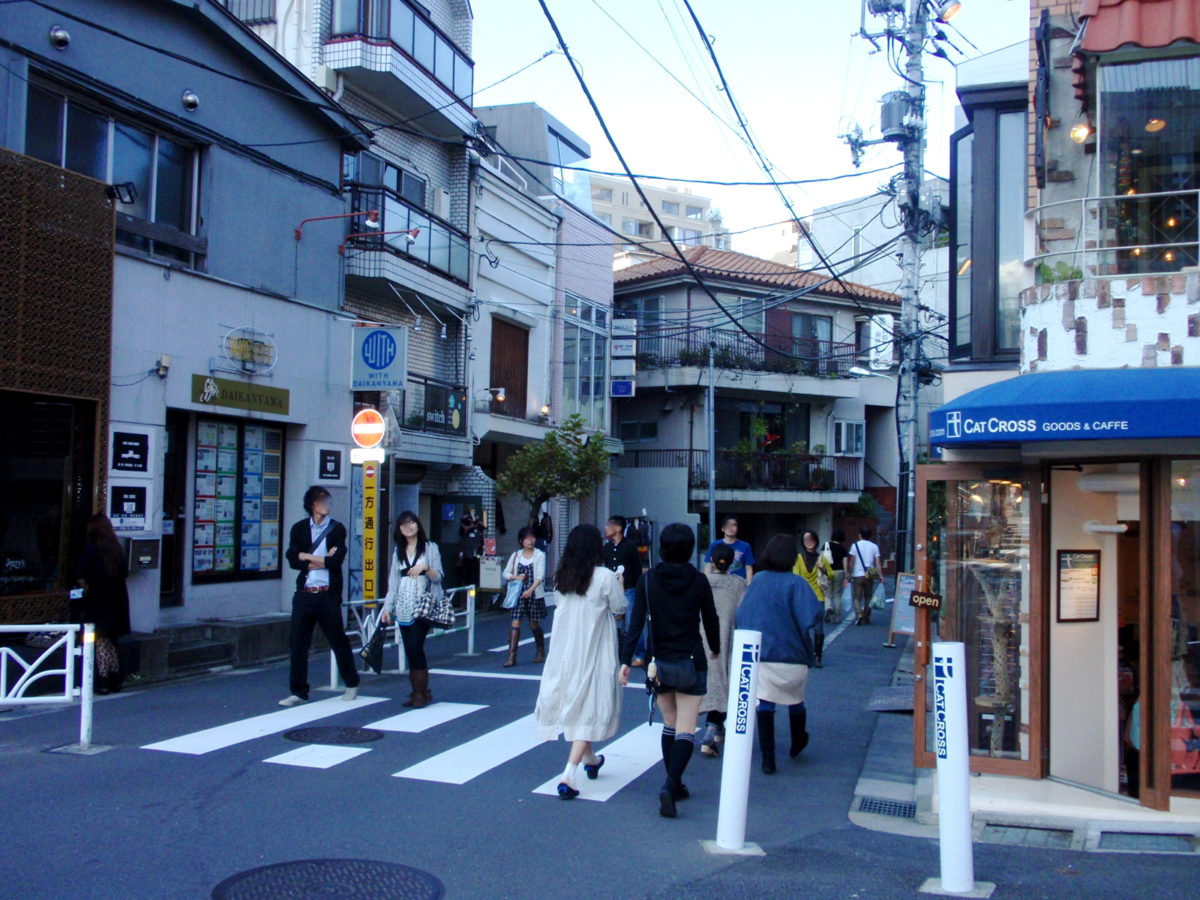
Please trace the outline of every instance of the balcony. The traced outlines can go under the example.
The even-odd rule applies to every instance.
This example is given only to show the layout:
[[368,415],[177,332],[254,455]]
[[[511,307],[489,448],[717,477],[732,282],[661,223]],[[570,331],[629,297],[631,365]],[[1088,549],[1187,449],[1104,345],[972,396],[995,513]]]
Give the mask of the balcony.
[[[397,270],[390,276],[387,260],[378,257],[389,257],[424,268],[450,279],[465,288],[469,286],[471,253],[469,236],[440,218],[383,190],[354,187],[351,192],[351,206],[355,209],[378,209],[380,213],[379,234],[360,234],[346,243],[347,274],[365,277],[388,277],[403,283],[410,283]],[[419,229],[414,241],[401,232]]]
[[472,453],[468,429],[467,388],[425,376],[409,373],[405,389],[399,396],[399,405],[393,407],[401,432],[393,448],[407,459],[415,462],[469,465]]
[[[720,369],[726,369],[809,376],[850,378],[849,369],[858,364],[858,353],[855,344],[768,334],[763,339],[766,347],[742,333],[719,330],[712,334],[715,342],[714,365]],[[687,367],[704,367],[708,365],[710,332],[693,329],[663,329],[645,329],[639,334],[637,364],[640,369]]]
[[1149,367],[1200,364],[1200,321],[1193,306],[1200,297],[1198,213],[1200,196],[1196,190],[1082,198],[1043,205],[1026,214],[1036,227],[1037,253],[1025,262],[1034,269],[1035,284],[1021,292],[1022,372],[1084,368]]
[[404,114],[408,120],[419,119],[421,129],[441,138],[458,138],[472,130],[473,63],[444,32],[438,29],[416,5],[402,0],[332,0],[329,37],[324,46],[324,61],[329,67],[342,73],[351,84]]
[[[742,491],[772,491],[832,493],[860,493],[863,487],[862,462],[861,458],[779,452],[746,453],[733,450],[718,450],[716,460],[716,489]],[[617,458],[618,468],[685,468],[688,473],[688,487],[692,489],[707,489],[709,479],[708,451],[700,450],[668,450],[629,450]]]
[[246,25],[257,25],[272,24],[276,22],[275,9],[275,0],[219,0],[223,5]]

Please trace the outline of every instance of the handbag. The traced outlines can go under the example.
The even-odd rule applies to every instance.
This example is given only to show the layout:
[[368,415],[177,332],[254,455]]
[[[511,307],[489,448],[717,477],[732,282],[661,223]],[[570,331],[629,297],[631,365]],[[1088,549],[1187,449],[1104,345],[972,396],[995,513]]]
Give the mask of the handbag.
[[659,657],[654,651],[652,620],[650,609],[650,572],[645,575],[646,582],[647,616],[647,649],[651,658],[647,665],[646,672],[647,685],[652,686],[655,691],[662,690],[664,686],[671,690],[686,690],[695,687],[697,675],[694,663],[690,656],[679,659],[667,659]]
[[359,651],[359,655],[367,666],[377,674],[381,674],[383,665],[383,652],[386,641],[387,626],[377,622],[375,629],[368,640]]
[[425,622],[435,627],[442,628],[450,628],[454,623],[454,613],[449,599],[444,593],[439,596],[435,597],[432,591],[426,590],[419,597],[414,607],[414,619]]
[[867,567],[860,551],[857,540],[854,545],[855,552],[864,568],[865,576],[868,580],[875,581],[880,581],[880,574],[878,566],[874,565]]
[[826,562],[824,555],[820,554],[817,558],[815,564],[815,574],[817,583],[822,595],[828,599],[832,588],[832,579],[823,563]]
[[[525,585],[522,580],[512,579],[507,582],[505,596],[502,606],[506,609],[514,609],[518,604]],[[511,573],[515,574],[515,560],[516,554],[514,551],[505,569],[505,575]]]

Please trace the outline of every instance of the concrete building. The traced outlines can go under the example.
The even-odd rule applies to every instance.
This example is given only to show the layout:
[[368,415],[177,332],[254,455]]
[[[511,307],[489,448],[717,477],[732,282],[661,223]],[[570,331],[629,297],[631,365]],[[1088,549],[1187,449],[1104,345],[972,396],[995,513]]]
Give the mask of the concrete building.
[[[661,252],[669,252],[671,248],[664,235],[629,180],[593,174],[590,178],[591,207],[596,218],[616,231],[628,236],[628,243],[616,243],[616,267],[621,268],[653,259]],[[656,186],[642,181],[642,187],[671,238],[681,247],[700,246],[726,250],[730,249],[730,238],[722,223],[721,213],[712,207],[710,199],[693,194],[690,190]]]
[[[707,520],[710,457],[706,422],[709,345],[714,344],[716,502],[720,513],[738,513],[742,537],[759,547],[774,533],[811,527],[826,537],[834,524],[835,507],[855,505],[865,491],[894,513],[894,474],[898,468],[894,385],[884,378],[856,379],[848,370],[867,361],[862,321],[897,312],[896,295],[848,282],[849,292],[823,276],[736,253],[692,246],[684,253],[723,306],[750,332],[743,333],[725,316],[679,260],[660,259],[620,270],[615,275],[616,315],[636,321],[636,395],[615,401],[614,435],[624,443],[612,504],[617,511],[645,509],[656,522]],[[891,532],[885,529],[880,544],[891,548]]]
[[[0,29],[6,36],[0,127],[6,183],[30,186],[3,231],[8,262],[22,259],[21,245],[38,247],[38,255],[5,278],[5,310],[15,344],[5,356],[4,413],[11,430],[2,459],[5,564],[3,617],[8,620],[62,620],[88,513],[104,510],[131,545],[130,605],[133,629],[143,633],[206,619],[277,614],[290,597],[293,583],[282,558],[287,527],[302,515],[300,495],[317,476],[321,448],[341,455],[348,441],[350,329],[343,316],[336,238],[318,240],[315,226],[297,241],[298,224],[348,212],[339,185],[343,155],[362,149],[361,124],[258,40],[221,5],[80,0],[70,20],[38,7],[0,7]],[[343,470],[331,485],[342,517],[350,504]]]
[[[1117,830],[1177,831],[1200,823],[1200,758],[1187,750],[1200,710],[1200,444],[1196,400],[1200,393],[1200,331],[1194,309],[1199,293],[1196,190],[1200,177],[1194,149],[1200,128],[1200,40],[1189,3],[1130,0],[1033,1],[1030,42],[959,66],[958,92],[970,122],[952,140],[955,277],[952,282],[947,405],[931,414],[931,440],[943,450],[945,465],[922,467],[918,495],[919,572],[943,599],[932,637],[966,643],[972,768],[985,775],[971,786],[978,803],[1015,793],[1088,808],[1094,820],[1138,822]],[[915,758],[932,765],[930,696],[917,690]],[[921,615],[917,639],[931,637]],[[918,651],[918,684],[926,672]]]

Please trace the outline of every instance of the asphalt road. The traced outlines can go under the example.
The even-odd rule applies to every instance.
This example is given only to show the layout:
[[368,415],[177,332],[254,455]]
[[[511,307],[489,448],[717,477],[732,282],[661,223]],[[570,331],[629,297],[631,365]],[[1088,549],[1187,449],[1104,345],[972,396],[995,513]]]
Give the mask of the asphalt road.
[[[656,745],[659,720],[647,731],[644,692],[627,689],[618,750],[592,789],[620,788],[603,800],[566,802],[535,792],[562,772],[567,745],[523,743],[527,730],[513,723],[532,713],[537,687],[536,674],[528,644],[516,669],[501,668],[506,622],[497,618],[481,620],[477,640],[483,655],[467,659],[462,634],[430,640],[431,666],[481,676],[434,674],[435,699],[450,706],[425,730],[386,731],[383,739],[353,748],[367,751],[322,769],[267,761],[296,751],[313,752],[324,765],[328,751],[287,740],[280,731],[276,701],[288,693],[285,665],[227,672],[124,692],[95,706],[95,741],[113,748],[91,757],[46,752],[75,740],[78,710],[0,712],[0,808],[7,833],[0,840],[0,897],[209,898],[217,883],[246,870],[291,860],[353,858],[401,863],[435,874],[451,898],[608,897],[734,897],[911,898],[938,866],[935,842],[867,831],[850,824],[847,814],[877,714],[864,709],[872,687],[888,683],[899,651],[882,649],[883,625],[847,629],[828,649],[825,669],[813,672],[809,687],[811,744],[798,761],[781,755],[778,775],[752,774],[747,838],[767,850],[762,859],[709,856],[699,842],[715,836],[721,763],[696,755],[685,778],[693,794],[673,821],[656,814],[662,765],[648,761],[646,747]],[[1200,889],[1196,861],[1192,857],[1083,853],[978,845],[975,876],[998,884],[996,898],[1193,898]],[[402,714],[408,681],[400,675],[366,676],[359,702],[317,704],[338,694],[316,692],[304,715],[332,711],[308,726],[367,726]],[[313,684],[327,677],[327,658],[312,657]],[[786,747],[787,718],[781,713],[777,731]]]

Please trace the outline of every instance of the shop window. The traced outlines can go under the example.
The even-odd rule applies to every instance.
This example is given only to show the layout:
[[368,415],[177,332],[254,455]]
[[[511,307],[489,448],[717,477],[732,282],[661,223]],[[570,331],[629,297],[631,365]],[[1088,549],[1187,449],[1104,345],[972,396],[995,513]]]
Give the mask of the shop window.
[[192,266],[199,266],[203,244],[194,236],[196,217],[196,191],[198,159],[196,148],[150,129],[117,119],[42,85],[31,84],[27,90],[26,154],[110,184],[133,185],[129,202],[117,202],[117,244]]
[[[1171,463],[1171,598],[1169,647],[1170,667],[1170,706],[1165,711],[1171,731],[1171,791],[1200,797],[1200,647],[1200,460],[1176,460]],[[1130,737],[1130,743],[1139,749],[1143,744],[1139,733]]]
[[228,420],[201,418],[196,425],[192,570],[195,581],[248,579],[279,576],[281,571],[283,448],[283,428]]

